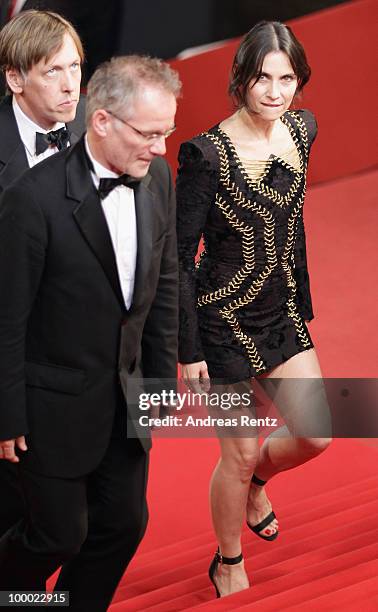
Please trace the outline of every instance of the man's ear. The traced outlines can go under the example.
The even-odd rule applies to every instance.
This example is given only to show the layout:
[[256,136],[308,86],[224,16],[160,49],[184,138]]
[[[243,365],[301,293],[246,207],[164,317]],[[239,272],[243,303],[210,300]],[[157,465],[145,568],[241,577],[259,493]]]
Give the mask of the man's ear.
[[91,118],[91,126],[95,133],[100,137],[106,137],[109,127],[109,115],[106,110],[102,109],[98,109],[94,111],[94,112]]
[[7,85],[13,94],[21,94],[24,89],[25,80],[21,73],[16,69],[11,68],[11,69],[6,70],[5,74]]

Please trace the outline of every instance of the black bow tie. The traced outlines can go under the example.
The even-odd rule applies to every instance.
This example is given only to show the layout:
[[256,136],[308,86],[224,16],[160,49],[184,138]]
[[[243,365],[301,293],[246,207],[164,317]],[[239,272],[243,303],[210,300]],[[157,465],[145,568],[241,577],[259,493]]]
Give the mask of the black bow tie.
[[54,131],[51,131],[45,134],[36,131],[36,155],[40,155],[42,153],[50,146],[56,146],[59,151],[66,148],[68,144],[70,136],[66,126]]
[[124,174],[116,178],[101,178],[99,183],[98,192],[101,199],[103,199],[107,197],[113,189],[120,185],[124,185],[133,189],[136,188],[140,181],[126,174]]

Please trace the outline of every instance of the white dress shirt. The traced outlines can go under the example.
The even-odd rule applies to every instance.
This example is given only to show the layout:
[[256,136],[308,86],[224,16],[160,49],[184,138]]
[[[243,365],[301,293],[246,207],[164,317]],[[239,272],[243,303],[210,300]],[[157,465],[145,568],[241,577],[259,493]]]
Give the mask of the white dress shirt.
[[[110,192],[101,202],[113,245],[122,292],[127,309],[131,306],[134,289],[135,275],[137,253],[137,233],[134,192],[133,189],[123,185],[119,185]],[[88,143],[87,136],[85,136],[85,145],[87,154],[93,165],[94,171],[91,173],[94,184],[97,190],[101,178],[118,178],[119,175],[102,166],[99,162],[95,160],[90,151]]]
[[32,167],[41,161],[52,155],[58,151],[57,147],[48,146],[43,153],[36,155],[36,131],[45,134],[52,130],[56,130],[66,126],[65,123],[58,122],[48,131],[42,128],[30,119],[22,110],[13,95],[12,104],[21,140],[24,145],[29,167]]

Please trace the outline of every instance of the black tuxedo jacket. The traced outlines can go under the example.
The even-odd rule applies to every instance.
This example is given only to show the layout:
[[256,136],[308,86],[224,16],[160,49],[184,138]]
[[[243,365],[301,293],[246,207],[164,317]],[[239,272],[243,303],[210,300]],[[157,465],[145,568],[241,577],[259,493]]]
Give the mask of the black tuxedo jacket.
[[[0,193],[6,188],[26,170],[30,168],[29,167],[24,146],[21,140],[12,106],[12,96],[5,96],[0,104]],[[85,97],[81,97],[77,109],[75,120],[67,124],[70,134],[70,144],[72,145],[76,143],[85,130]]]
[[[29,450],[22,455],[25,466],[48,475],[73,477],[89,472],[99,463],[109,442],[115,410],[124,403],[122,393],[126,393],[129,378],[142,372],[147,377],[175,377],[177,358],[177,260],[175,230],[175,200],[169,169],[165,160],[158,158],[151,163],[149,172],[135,190],[138,248],[134,295],[130,311],[125,310],[111,239],[98,195],[91,178],[82,138],[76,145],[49,158],[26,172],[3,193],[0,204],[0,440],[27,434]],[[145,450],[151,445],[149,439],[142,439]]]

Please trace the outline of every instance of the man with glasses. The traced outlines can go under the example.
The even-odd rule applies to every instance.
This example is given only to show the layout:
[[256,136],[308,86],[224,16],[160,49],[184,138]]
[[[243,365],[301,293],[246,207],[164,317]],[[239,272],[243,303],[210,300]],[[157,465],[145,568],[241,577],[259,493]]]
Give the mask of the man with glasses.
[[0,541],[0,590],[44,590],[46,579],[61,565],[56,590],[70,592],[70,610],[106,611],[121,577],[145,532],[147,517],[145,494],[150,439],[138,439],[130,428],[125,397],[130,377],[162,379],[176,378],[177,346],[177,270],[174,193],[169,169],[164,159],[166,138],[173,130],[180,83],[176,73],[160,60],[136,56],[115,58],[99,67],[89,82],[87,96],[87,132],[76,145],[34,167],[5,191],[0,202],[0,284],[9,288],[0,305],[0,398],[3,438],[13,442],[13,446],[0,446],[3,457],[11,461],[16,453],[14,441],[25,435],[27,448],[20,456],[19,469],[29,519],[15,526]]

